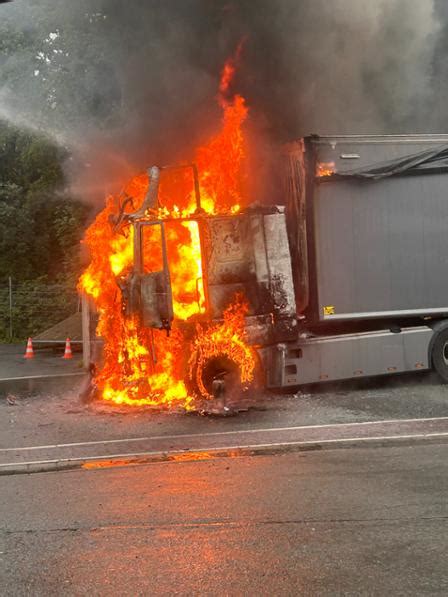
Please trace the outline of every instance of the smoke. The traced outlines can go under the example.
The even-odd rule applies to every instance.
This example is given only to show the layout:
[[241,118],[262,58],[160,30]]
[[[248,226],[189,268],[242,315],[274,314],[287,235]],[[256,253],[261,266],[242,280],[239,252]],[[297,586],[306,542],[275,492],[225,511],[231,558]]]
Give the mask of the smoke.
[[152,162],[165,163],[188,157],[192,148],[219,126],[220,110],[215,100],[221,66],[244,36],[245,42],[234,88],[246,97],[251,110],[252,131],[259,147],[258,155],[266,160],[266,139],[275,143],[293,139],[305,134],[439,132],[447,123],[442,76],[447,68],[441,58],[446,42],[448,12],[443,0],[276,0],[75,0],[18,0],[0,6],[0,45],[3,51],[0,60],[0,117],[47,132],[70,147],[74,157],[71,170],[80,193],[97,195],[112,190],[130,174]]
[[[257,92],[263,103],[262,111],[269,115],[275,133],[287,138],[290,131],[301,134],[313,132],[321,134],[375,133],[426,132],[432,127],[427,109],[432,97],[431,73],[438,28],[432,2],[409,2],[405,0],[376,0],[372,1],[346,0],[314,0],[309,2],[279,3],[264,43],[266,60],[273,62],[271,72],[264,70],[262,83]],[[271,89],[267,96],[262,93],[262,87]],[[276,48],[276,55],[272,55],[269,48]]]

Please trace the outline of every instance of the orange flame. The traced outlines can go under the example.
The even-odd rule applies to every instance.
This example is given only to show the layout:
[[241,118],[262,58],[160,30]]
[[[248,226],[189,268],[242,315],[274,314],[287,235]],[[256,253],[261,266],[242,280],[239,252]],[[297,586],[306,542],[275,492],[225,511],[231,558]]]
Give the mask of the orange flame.
[[[102,399],[121,405],[194,408],[194,397],[187,387],[184,380],[192,355],[196,353],[198,360],[196,385],[205,397],[210,395],[198,376],[206,358],[224,354],[239,365],[242,385],[251,381],[255,365],[254,351],[245,342],[244,327],[245,302],[240,298],[226,310],[222,324],[196,325],[196,334],[187,333],[182,323],[205,312],[205,299],[202,275],[201,247],[197,222],[180,220],[193,214],[196,208],[193,183],[187,171],[176,172],[162,180],[159,196],[160,206],[154,216],[165,220],[166,244],[170,273],[174,317],[173,326],[169,337],[165,332],[142,327],[136,318],[123,314],[120,282],[130,273],[133,263],[133,227],[126,225],[116,232],[110,222],[119,210],[119,198],[109,197],[104,208],[87,231],[84,240],[91,252],[91,263],[80,278],[80,288],[93,299],[99,315],[97,334],[104,339],[103,364],[95,381]],[[237,213],[246,202],[244,169],[247,150],[243,127],[248,111],[243,97],[236,95],[230,100],[224,99],[234,75],[239,49],[234,57],[225,63],[221,76],[219,102],[223,110],[222,129],[205,145],[196,150],[194,160],[198,168],[202,207],[208,214]],[[162,257],[158,226],[150,226],[143,239],[142,251],[144,268],[148,271],[159,271]],[[148,175],[140,174],[133,178],[124,189],[124,195],[132,198],[133,202],[126,205],[125,211],[130,214],[141,206],[148,188]]]
[[329,176],[333,175],[336,171],[334,162],[330,162],[326,163],[322,162],[324,163],[318,163],[316,167],[316,176],[320,178]]
[[247,312],[247,305],[241,296],[237,296],[234,303],[227,308],[223,315],[223,322],[204,329],[198,324],[197,329],[197,335],[193,342],[193,349],[190,361],[191,373],[195,376],[195,381],[203,396],[212,397],[209,388],[205,387],[202,374],[207,363],[212,359],[226,358],[234,363],[238,363],[240,371],[240,380],[243,385],[253,381],[255,365],[255,354],[252,348],[245,343],[244,338],[245,321],[244,317]]
[[241,57],[242,50],[246,39],[244,36],[239,43],[233,56],[227,59],[222,70],[220,79],[219,90],[220,95],[219,100],[221,106],[225,107],[227,104],[226,96],[229,91],[237,69],[237,65]]

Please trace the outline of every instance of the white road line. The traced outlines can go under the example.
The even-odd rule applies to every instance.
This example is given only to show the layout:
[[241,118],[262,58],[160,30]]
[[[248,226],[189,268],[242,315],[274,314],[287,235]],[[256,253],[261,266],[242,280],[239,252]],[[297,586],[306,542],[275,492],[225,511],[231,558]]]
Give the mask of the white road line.
[[149,436],[143,437],[80,442],[13,448],[1,448],[0,453],[32,450],[65,448],[95,445],[103,445],[144,441],[159,440],[169,440],[193,438],[201,437],[201,438],[222,436],[229,435],[253,434],[270,432],[325,429],[331,428],[335,429],[371,425],[406,423],[448,421],[448,417],[437,417],[433,418],[399,419],[356,422],[314,425],[306,425],[289,427],[252,429],[216,432],[185,434]]
[[26,376],[18,377],[4,378],[0,378],[0,383],[5,382],[19,381],[28,380],[51,379],[55,378],[68,377],[79,376],[83,376],[88,375],[84,372],[75,372],[71,373],[54,374],[44,375]]
[[416,434],[364,437],[358,437],[318,440],[299,441],[256,444],[237,445],[218,447],[176,450],[152,451],[146,452],[124,453],[83,457],[54,459],[50,460],[31,461],[10,463],[0,463],[0,470],[10,467],[22,467],[34,465],[55,464],[62,464],[93,461],[107,461],[120,458],[132,458],[148,456],[166,456],[184,454],[207,453],[218,453],[234,450],[248,450],[256,448],[270,448],[290,446],[301,446],[327,444],[326,445],[356,442],[383,441],[398,439],[419,439],[448,437],[448,432],[440,433]]

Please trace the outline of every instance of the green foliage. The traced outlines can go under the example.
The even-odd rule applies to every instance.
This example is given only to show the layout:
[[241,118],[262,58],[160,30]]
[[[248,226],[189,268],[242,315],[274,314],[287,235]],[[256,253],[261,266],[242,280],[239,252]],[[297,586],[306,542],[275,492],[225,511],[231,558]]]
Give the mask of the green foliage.
[[87,207],[63,193],[64,182],[63,165],[65,153],[45,138],[26,132],[22,132],[11,126],[0,124],[0,281],[10,276],[18,281],[31,280],[39,278],[52,282],[75,277],[79,272],[79,243],[87,216]]
[[25,338],[50,326],[72,313],[76,307],[76,281],[80,272],[79,244],[85,227],[88,210],[85,205],[64,194],[64,179],[63,164],[66,153],[44,137],[0,123],[0,340],[9,337],[9,304],[8,277],[12,278],[14,283],[13,304],[14,337]]
[[[84,0],[56,3],[51,0],[30,0],[24,8],[14,2],[3,7],[0,23],[0,117],[8,121],[0,120],[0,339],[9,337],[9,302],[8,277],[13,279],[13,304],[14,336],[20,338],[39,332],[72,313],[76,306],[76,283],[81,270],[79,249],[89,210],[86,205],[67,195],[64,173],[64,162],[68,158],[67,151],[45,136],[10,124],[29,122],[32,126],[49,131],[78,131],[81,118],[88,126],[93,118],[108,123],[113,117],[113,109],[120,101],[115,74],[105,69],[101,33],[109,25],[98,10],[101,0]],[[109,84],[111,97],[116,95],[112,108],[102,105],[96,96],[99,87],[109,93]]]

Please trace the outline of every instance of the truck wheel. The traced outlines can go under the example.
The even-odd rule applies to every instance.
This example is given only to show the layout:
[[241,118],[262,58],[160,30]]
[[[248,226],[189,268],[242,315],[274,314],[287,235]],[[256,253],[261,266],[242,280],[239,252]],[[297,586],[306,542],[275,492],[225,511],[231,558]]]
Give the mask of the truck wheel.
[[209,399],[216,398],[217,391],[215,381],[220,380],[222,383],[222,392],[229,394],[239,393],[241,389],[239,370],[238,365],[226,355],[218,355],[211,358],[204,363],[200,370],[196,361],[192,370],[191,382],[195,393],[203,398]]
[[241,379],[241,372],[239,364],[227,354],[216,354],[204,360],[200,358],[200,353],[196,350],[189,360],[189,372],[185,379],[188,391],[198,399],[199,408],[215,415],[219,410],[220,414],[235,412],[248,409],[244,406],[253,398],[253,393],[259,386],[259,367],[258,360],[254,373],[254,379],[249,383],[243,383]]
[[448,329],[445,329],[437,334],[432,346],[431,353],[431,361],[434,368],[445,383],[448,383]]

